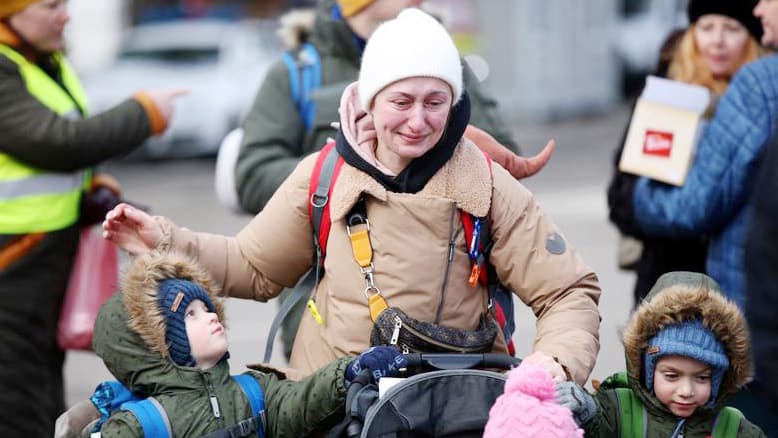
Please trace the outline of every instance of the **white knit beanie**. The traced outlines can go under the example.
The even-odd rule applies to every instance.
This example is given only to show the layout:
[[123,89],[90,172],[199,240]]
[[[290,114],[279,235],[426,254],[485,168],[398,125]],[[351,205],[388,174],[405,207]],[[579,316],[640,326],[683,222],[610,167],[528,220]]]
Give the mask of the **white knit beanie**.
[[418,9],[409,8],[404,10],[394,19],[383,23],[374,32],[369,39],[363,54],[358,83],[359,100],[364,110],[368,111],[375,95],[387,86],[399,80],[412,77],[431,77],[443,80],[451,86],[453,94],[453,104],[458,101],[462,93],[462,65],[458,51],[451,37],[442,25],[432,17]]

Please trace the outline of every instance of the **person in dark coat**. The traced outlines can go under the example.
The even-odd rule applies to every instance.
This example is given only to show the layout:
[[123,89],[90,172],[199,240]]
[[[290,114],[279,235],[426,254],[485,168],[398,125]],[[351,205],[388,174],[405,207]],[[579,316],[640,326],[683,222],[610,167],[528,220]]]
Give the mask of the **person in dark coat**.
[[774,133],[772,141],[766,148],[766,152],[753,194],[753,211],[746,238],[745,256],[747,295],[746,314],[751,332],[756,370],[755,381],[737,398],[737,407],[750,411],[754,421],[761,425],[769,437],[778,437],[778,420],[775,415],[778,409],[778,322],[774,312],[778,307],[778,197],[774,196],[778,189],[778,137]]
[[153,91],[139,93],[101,114],[89,115],[85,96],[76,74],[63,53],[63,31],[69,19],[65,0],[3,0],[0,4],[0,359],[0,437],[51,437],[55,420],[64,407],[62,367],[64,356],[56,341],[58,319],[78,245],[80,226],[100,219],[105,211],[87,211],[83,193],[105,187],[112,193],[117,189],[108,179],[90,178],[94,167],[104,161],[130,152],[151,136],[165,130],[176,91]]

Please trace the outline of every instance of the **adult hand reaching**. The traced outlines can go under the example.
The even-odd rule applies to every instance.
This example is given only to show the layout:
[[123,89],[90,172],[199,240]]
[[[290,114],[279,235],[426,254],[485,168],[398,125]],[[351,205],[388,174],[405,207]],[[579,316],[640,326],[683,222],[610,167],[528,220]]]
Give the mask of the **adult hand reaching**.
[[174,100],[189,93],[189,91],[185,89],[168,89],[164,90],[149,90],[145,92],[151,100],[156,106],[160,113],[164,118],[165,120],[169,120],[173,113],[174,108],[173,105]]
[[549,140],[543,150],[535,156],[528,158],[517,155],[501,144],[492,136],[486,132],[472,125],[467,126],[464,136],[472,141],[483,151],[489,154],[492,159],[506,169],[514,178],[519,179],[526,178],[534,175],[540,171],[550,159],[555,147],[555,142],[553,139]]
[[141,254],[152,250],[158,246],[163,234],[161,227],[150,215],[125,203],[121,203],[107,213],[102,225],[103,229],[103,237],[109,240],[124,250],[133,255]]
[[529,363],[543,368],[550,372],[552,377],[555,382],[562,382],[568,380],[567,375],[563,367],[552,357],[540,351],[536,351],[522,359],[522,363]]

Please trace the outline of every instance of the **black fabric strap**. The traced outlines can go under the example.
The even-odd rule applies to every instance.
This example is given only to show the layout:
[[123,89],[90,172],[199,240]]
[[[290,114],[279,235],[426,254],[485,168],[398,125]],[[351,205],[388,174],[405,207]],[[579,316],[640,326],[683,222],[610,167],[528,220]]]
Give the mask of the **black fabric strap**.
[[[338,152],[336,148],[332,148],[325,159],[320,170],[319,176],[316,189],[310,201],[312,205],[312,221],[314,245],[315,245],[317,252],[323,252],[323,248],[320,247],[319,237],[321,234],[321,223],[324,211],[329,199],[329,192],[332,182],[334,172],[339,156]],[[317,255],[316,266],[320,270],[322,261]]]
[[204,436],[204,438],[243,438],[253,436],[257,436],[260,427],[265,427],[260,417],[252,417],[237,423],[239,424],[212,432]]
[[315,250],[313,267],[297,285],[281,306],[272,323],[267,340],[263,362],[270,362],[275,339],[279,328],[293,307],[309,293],[315,290],[318,285],[320,273],[323,268],[323,254],[319,239],[321,232],[321,223],[325,207],[329,200],[328,198],[334,172],[339,155],[336,149],[332,148],[325,159],[320,170],[317,186],[310,201],[312,205],[312,213],[313,241]]
[[316,276],[313,272],[317,269],[314,266],[295,287],[290,295],[286,298],[272,322],[266,343],[265,352],[263,362],[267,363],[271,361],[274,343],[278,330],[292,308],[312,290],[315,286],[315,280]]

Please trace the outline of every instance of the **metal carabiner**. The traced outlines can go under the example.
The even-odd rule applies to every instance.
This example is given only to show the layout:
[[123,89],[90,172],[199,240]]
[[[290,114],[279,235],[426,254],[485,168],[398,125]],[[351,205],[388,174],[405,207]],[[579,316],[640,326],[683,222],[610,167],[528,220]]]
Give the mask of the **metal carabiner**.
[[[373,285],[370,285],[365,288],[364,293],[365,297],[369,300],[371,296],[377,295],[381,295],[380,291],[377,287]],[[375,292],[371,295],[369,292],[371,291]]]

